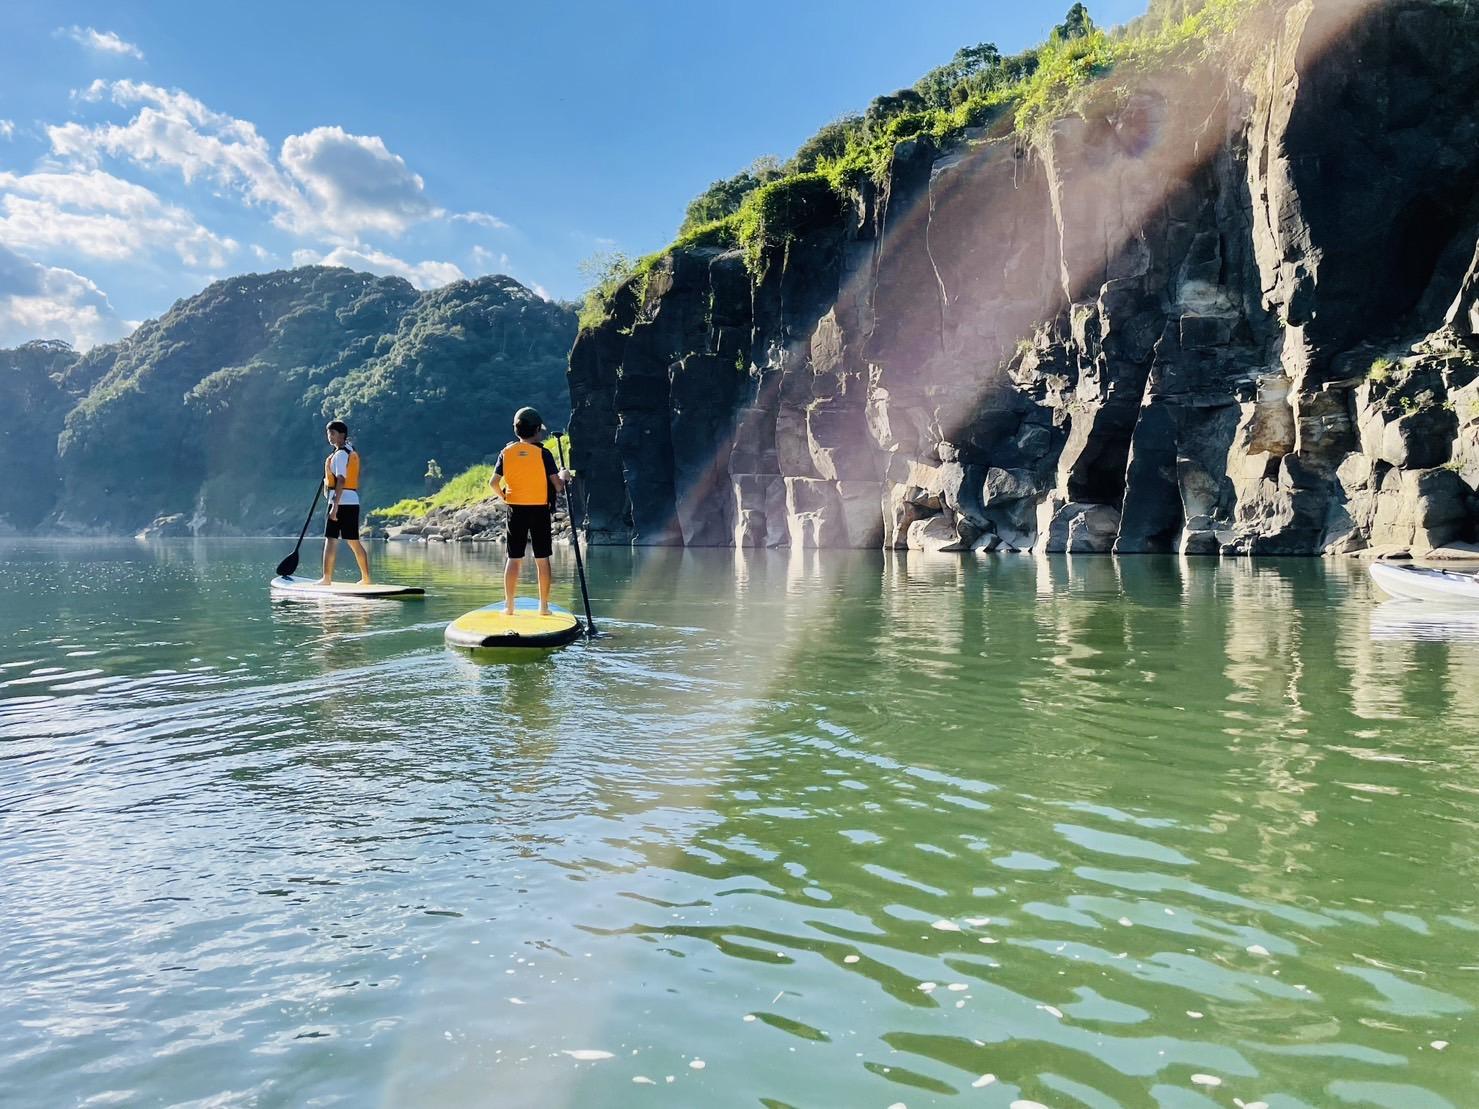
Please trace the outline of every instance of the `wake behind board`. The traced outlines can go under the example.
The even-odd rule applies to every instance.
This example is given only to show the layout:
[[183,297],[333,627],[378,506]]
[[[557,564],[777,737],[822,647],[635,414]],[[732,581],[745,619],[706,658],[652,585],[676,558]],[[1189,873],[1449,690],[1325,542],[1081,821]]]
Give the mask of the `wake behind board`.
[[552,605],[550,616],[539,616],[537,601],[532,598],[516,599],[514,616],[505,615],[502,602],[476,609],[461,616],[448,625],[445,632],[445,640],[449,645],[476,650],[515,648],[519,649],[550,650],[569,644],[581,636],[582,630],[578,619],[568,611]]
[[335,582],[328,586],[320,586],[316,579],[304,577],[278,577],[271,579],[271,590],[275,595],[297,598],[401,599],[424,598],[425,592],[423,588],[377,583],[366,586],[351,582]]

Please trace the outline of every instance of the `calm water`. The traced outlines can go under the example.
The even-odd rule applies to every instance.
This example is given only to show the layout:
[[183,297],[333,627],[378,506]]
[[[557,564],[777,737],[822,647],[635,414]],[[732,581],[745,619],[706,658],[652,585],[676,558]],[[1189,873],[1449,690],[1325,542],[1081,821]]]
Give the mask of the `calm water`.
[[613,637],[533,664],[482,665],[442,648],[443,623],[495,595],[500,565],[491,553],[380,547],[380,574],[428,586],[425,604],[272,603],[264,586],[282,543],[97,544],[10,542],[0,550],[0,1099],[14,1105],[787,1106],[1465,1106],[1479,1103],[1479,775],[1479,627],[1383,605],[1354,565],[1132,559],[958,561],[953,557],[596,551],[592,586]]

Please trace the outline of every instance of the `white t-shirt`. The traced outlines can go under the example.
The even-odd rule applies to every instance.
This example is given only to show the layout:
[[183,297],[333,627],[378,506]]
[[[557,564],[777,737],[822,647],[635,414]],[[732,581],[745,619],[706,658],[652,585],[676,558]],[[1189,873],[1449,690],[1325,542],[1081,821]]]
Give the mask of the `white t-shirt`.
[[[334,452],[331,462],[331,471],[337,479],[341,480],[347,477],[349,451],[343,447]],[[332,493],[333,503],[344,506],[359,505],[360,501],[357,491],[353,490],[336,488]]]

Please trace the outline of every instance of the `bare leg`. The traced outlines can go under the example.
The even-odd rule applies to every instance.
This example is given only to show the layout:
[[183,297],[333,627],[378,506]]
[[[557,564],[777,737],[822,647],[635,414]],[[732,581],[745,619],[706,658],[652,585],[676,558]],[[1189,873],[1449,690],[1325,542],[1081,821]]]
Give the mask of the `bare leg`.
[[505,614],[513,615],[515,600],[522,561],[510,558],[506,563],[504,574]]
[[356,559],[360,572],[360,580],[359,584],[364,585],[372,584],[366,549],[359,540],[349,540],[348,544]]
[[323,575],[316,584],[324,586],[331,584],[335,565],[338,541],[334,539],[325,539],[324,543],[323,564]]
[[540,615],[549,615],[549,598],[552,581],[551,563],[549,558],[536,558],[536,564],[540,610]]

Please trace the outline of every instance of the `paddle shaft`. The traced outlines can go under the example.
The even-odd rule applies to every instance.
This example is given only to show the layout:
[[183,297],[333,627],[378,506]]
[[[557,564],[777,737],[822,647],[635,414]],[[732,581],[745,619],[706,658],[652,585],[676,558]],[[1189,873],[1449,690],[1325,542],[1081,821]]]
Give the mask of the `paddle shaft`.
[[[578,576],[586,617],[587,628],[586,633],[587,637],[595,637],[597,633],[594,625],[578,535],[578,529],[573,510],[573,501],[567,483],[564,493],[567,515],[570,525],[572,545],[576,559]],[[561,437],[558,433],[555,439],[561,469],[567,469]]]
[[316,486],[315,496],[292,553],[279,564],[278,570],[279,576],[291,576],[297,567],[301,545],[315,513],[318,503],[323,491],[322,482]]

